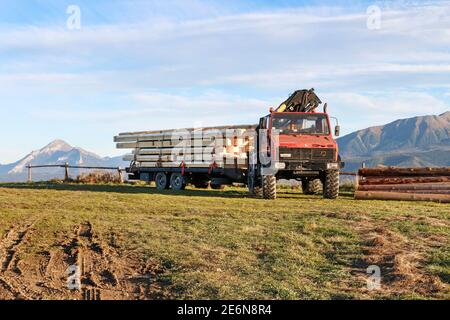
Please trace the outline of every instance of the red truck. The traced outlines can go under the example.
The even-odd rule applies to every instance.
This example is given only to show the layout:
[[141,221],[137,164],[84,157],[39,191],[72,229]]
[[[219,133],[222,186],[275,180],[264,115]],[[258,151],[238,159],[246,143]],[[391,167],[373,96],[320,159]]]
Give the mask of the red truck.
[[[271,109],[269,114],[261,118],[257,126],[229,126],[209,128],[202,128],[202,139],[194,138],[199,129],[183,129],[184,134],[189,132],[189,137],[180,139],[180,135],[174,134],[174,130],[122,133],[114,138],[120,148],[133,148],[134,152],[126,157],[131,163],[127,170],[130,178],[156,182],[157,189],[167,189],[182,190],[189,183],[201,189],[209,185],[213,188],[222,188],[225,184],[240,183],[246,184],[252,194],[259,195],[266,199],[276,199],[277,180],[281,179],[301,181],[304,194],[316,194],[322,191],[325,198],[334,199],[339,195],[339,171],[344,165],[338,153],[338,146],[333,137],[326,103],[323,108],[323,112],[316,112],[321,102],[313,90],[297,90],[275,110]],[[222,134],[224,139],[231,138],[225,141],[234,141],[232,147],[239,148],[239,152],[231,154],[228,146],[223,147],[224,153],[218,151],[217,142]],[[337,123],[334,130],[335,137],[339,135],[340,128]],[[200,155],[192,154],[192,150],[199,150]],[[204,142],[211,137],[214,138],[210,144]],[[184,139],[183,146],[178,142]],[[207,133],[214,129],[214,134]],[[241,136],[245,132],[245,139]]]

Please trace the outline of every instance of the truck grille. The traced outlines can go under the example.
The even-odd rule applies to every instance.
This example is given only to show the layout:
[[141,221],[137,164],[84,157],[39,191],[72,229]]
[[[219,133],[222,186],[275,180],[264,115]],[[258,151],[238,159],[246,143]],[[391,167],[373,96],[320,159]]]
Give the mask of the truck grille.
[[[318,149],[306,148],[280,148],[279,151],[280,156],[280,160],[284,161],[297,160],[323,160],[334,161],[334,149],[330,148],[322,148]],[[284,157],[282,156],[289,153],[292,157]]]

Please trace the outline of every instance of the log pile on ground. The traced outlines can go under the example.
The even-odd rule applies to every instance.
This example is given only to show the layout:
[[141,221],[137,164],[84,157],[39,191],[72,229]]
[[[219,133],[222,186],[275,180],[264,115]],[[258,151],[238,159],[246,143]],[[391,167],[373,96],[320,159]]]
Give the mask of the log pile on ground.
[[450,167],[438,168],[409,168],[387,167],[380,167],[376,168],[363,168],[358,171],[358,186],[355,195],[355,199],[397,200],[424,201],[435,201],[445,203],[450,203]]
[[236,161],[244,165],[247,160],[247,154],[250,148],[252,140],[251,132],[256,127],[252,126],[229,126],[225,127],[214,127],[208,128],[137,132],[121,133],[113,139],[117,144],[117,148],[122,149],[132,149],[132,153],[125,156],[124,161],[133,161],[137,166],[144,167],[177,167],[182,166],[194,168],[208,167],[213,166],[220,167],[224,167],[228,164],[236,166]]

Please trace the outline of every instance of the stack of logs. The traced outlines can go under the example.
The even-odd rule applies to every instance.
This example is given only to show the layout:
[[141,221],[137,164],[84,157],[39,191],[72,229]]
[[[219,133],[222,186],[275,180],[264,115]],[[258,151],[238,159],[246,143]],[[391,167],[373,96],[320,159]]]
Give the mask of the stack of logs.
[[358,171],[357,188],[355,195],[356,199],[398,200],[423,201],[435,201],[445,203],[450,203],[450,167],[438,168],[409,168],[387,167],[378,167],[376,168],[363,168]]

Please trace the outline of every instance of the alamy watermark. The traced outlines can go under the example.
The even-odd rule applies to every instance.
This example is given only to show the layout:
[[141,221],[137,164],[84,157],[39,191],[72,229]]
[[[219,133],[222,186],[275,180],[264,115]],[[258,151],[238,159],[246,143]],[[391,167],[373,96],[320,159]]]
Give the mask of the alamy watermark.
[[66,271],[67,276],[68,274],[67,281],[67,286],[69,290],[80,290],[81,288],[81,276],[80,267],[77,265],[70,265]]
[[379,266],[375,265],[370,265],[366,270],[367,274],[371,275],[367,278],[367,289],[370,290],[379,290],[381,287],[381,270]]
[[66,10],[66,13],[69,15],[67,19],[66,24],[68,30],[80,30],[81,28],[81,10],[79,6],[77,5],[69,5]]
[[381,29],[381,18],[382,14],[381,9],[378,5],[372,5],[367,8],[366,14],[367,12],[367,19],[366,24],[368,29],[371,30],[377,30]]

